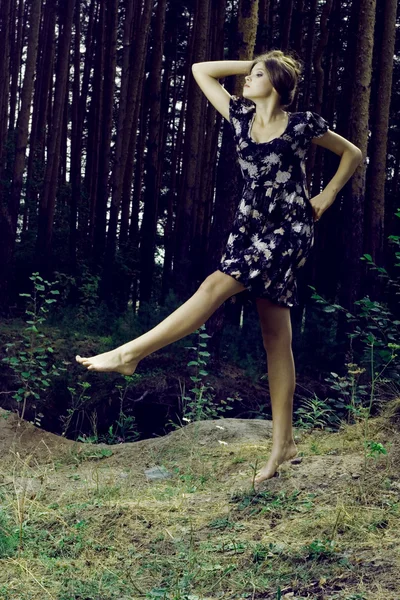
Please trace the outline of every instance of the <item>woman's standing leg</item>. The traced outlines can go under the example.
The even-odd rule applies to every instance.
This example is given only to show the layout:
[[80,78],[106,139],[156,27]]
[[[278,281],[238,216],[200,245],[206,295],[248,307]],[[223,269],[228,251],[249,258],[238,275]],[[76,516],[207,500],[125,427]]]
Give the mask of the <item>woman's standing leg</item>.
[[273,477],[279,465],[297,455],[297,449],[293,437],[292,421],[293,417],[293,398],[295,387],[295,368],[292,350],[292,332],[290,316],[290,308],[282,307],[266,299],[257,298],[256,303],[261,325],[264,346],[267,356],[268,377],[272,408],[273,426],[273,435],[271,455],[268,462],[256,475],[255,482],[259,483],[264,480]]
[[215,311],[223,302],[233,295],[242,291],[247,288],[232,277],[217,270],[206,278],[194,295],[170,315],[155,327],[141,336],[111,351],[88,358],[77,356],[76,360],[90,370],[101,371],[115,371],[128,375],[134,372],[140,360],[155,351],[197,330]]

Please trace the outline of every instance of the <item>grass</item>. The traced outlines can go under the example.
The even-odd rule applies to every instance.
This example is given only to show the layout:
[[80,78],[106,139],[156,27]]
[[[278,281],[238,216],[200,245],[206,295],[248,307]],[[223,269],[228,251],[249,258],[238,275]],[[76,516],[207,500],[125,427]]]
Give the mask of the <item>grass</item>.
[[[395,484],[399,468],[385,456],[368,462],[367,477],[363,480],[363,426],[361,422],[355,425],[346,425],[336,434],[320,432],[301,433],[298,443],[301,464],[283,465],[280,478],[274,478],[255,491],[251,486],[252,466],[256,458],[261,463],[267,459],[270,445],[237,440],[226,445],[201,444],[203,423],[194,423],[164,438],[117,446],[110,457],[98,450],[81,454],[76,461],[64,456],[42,465],[18,458],[3,469],[0,517],[0,599],[21,600],[51,598],[58,600],[98,600],[154,598],[177,600],[268,598],[360,600],[398,600],[399,533],[399,491]],[[381,418],[370,420],[370,439],[390,443],[390,431]],[[172,475],[169,479],[148,481],[144,471],[153,465],[162,465]],[[18,487],[15,482],[41,481],[32,493],[32,486]]]

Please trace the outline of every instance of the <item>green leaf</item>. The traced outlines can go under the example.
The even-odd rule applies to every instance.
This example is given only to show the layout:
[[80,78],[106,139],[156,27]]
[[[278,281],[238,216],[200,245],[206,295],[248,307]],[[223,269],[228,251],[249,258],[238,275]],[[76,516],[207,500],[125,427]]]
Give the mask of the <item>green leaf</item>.
[[54,295],[58,295],[60,294],[59,290],[50,290],[50,293]]
[[22,297],[26,297],[30,298],[31,297],[30,294],[24,293],[20,293],[19,296]]
[[26,328],[26,331],[31,331],[35,333],[38,333],[38,330],[35,325],[31,325],[33,326]]
[[39,291],[45,291],[45,286],[44,286],[40,284],[36,284],[36,289]]
[[208,356],[209,358],[210,354],[210,353],[206,351],[202,351],[198,353],[201,356]]
[[200,370],[199,373],[199,375],[205,376],[208,375],[208,372],[203,370]]
[[197,361],[189,361],[191,362],[187,363],[187,366],[196,366],[198,365]]
[[324,312],[331,313],[331,312],[335,312],[336,309],[332,306],[327,306],[323,307]]

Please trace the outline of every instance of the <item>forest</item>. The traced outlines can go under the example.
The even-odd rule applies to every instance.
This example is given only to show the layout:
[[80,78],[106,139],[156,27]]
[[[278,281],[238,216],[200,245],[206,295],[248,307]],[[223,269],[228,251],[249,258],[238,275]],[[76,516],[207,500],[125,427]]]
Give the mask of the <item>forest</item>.
[[[247,291],[231,297],[194,333],[145,358],[134,375],[90,373],[75,362],[75,355],[89,356],[105,352],[150,330],[190,297],[218,266],[229,236],[243,186],[231,125],[209,102],[192,75],[192,64],[206,61],[247,60],[274,48],[290,53],[304,64],[296,96],[288,111],[314,111],[328,121],[330,129],[362,149],[363,160],[316,226],[313,251],[297,277],[299,304],[290,310],[296,377],[294,424],[302,436],[321,435],[308,445],[317,456],[332,444],[332,454],[354,446],[349,427],[355,427],[365,462],[354,468],[366,483],[367,449],[384,460],[388,438],[371,424],[385,414],[392,427],[398,427],[400,370],[400,272],[400,25],[397,0],[23,0],[0,0],[0,29],[3,50],[0,55],[0,421],[12,423],[32,441],[25,452],[42,460],[39,440],[65,453],[55,464],[84,470],[94,460],[107,460],[111,470],[136,468],[163,465],[181,479],[182,496],[198,493],[217,459],[207,455],[200,470],[194,445],[186,451],[184,429],[198,441],[227,455],[230,437],[216,439],[210,428],[219,418],[232,436],[232,448],[241,443],[231,420],[236,419],[245,444],[260,444],[271,417],[266,354],[254,301]],[[18,554],[6,564],[13,586],[0,574],[0,597],[6,600],[50,597],[60,599],[164,598],[170,600],[269,598],[364,600],[399,600],[392,535],[385,550],[394,556],[386,579],[365,579],[359,572],[341,588],[320,583],[335,570],[312,572],[313,587],[305,583],[291,562],[279,581],[258,570],[266,556],[278,557],[277,546],[253,545],[241,579],[236,573],[242,551],[233,546],[235,568],[224,560],[194,575],[195,553],[184,576],[166,560],[178,534],[150,542],[166,561],[140,567],[132,581],[112,563],[106,564],[120,574],[99,592],[96,572],[73,587],[63,576],[59,587],[53,585],[54,568],[30,578],[27,567],[21,571],[36,587],[22,593],[18,582],[26,523],[19,503],[18,528],[14,531],[1,510],[0,517],[0,559]],[[341,157],[313,143],[306,159],[306,176],[311,198],[319,194],[336,172]],[[315,538],[302,558],[331,557],[332,549]],[[233,75],[219,80],[231,95],[242,95],[244,75]],[[144,529],[150,521],[161,531],[153,496],[148,501],[146,517],[133,515]],[[216,509],[213,535],[235,525]],[[332,533],[344,532],[351,519],[338,514]],[[96,496],[111,504],[113,484],[107,482]],[[247,446],[232,461],[249,463],[255,459]],[[178,463],[178,449],[190,459],[190,477]],[[262,496],[255,515],[275,514]],[[361,485],[356,500],[366,506],[372,499]],[[185,535],[173,549],[187,560]],[[344,427],[347,437],[343,445],[332,441]],[[147,459],[135,454],[130,443],[140,444]],[[54,550],[53,557],[82,557],[71,553]],[[3,451],[11,447],[4,428]],[[389,487],[394,472],[378,485]],[[132,556],[139,557],[138,547],[132,541]]]
[[[298,275],[300,305],[291,310],[295,341],[299,351],[313,341],[315,372],[322,368],[318,355],[339,371],[344,353],[354,363],[353,352],[362,350],[349,343],[349,332],[356,333],[356,322],[345,319],[347,310],[362,320],[365,313],[383,318],[382,302],[392,316],[390,326],[398,333],[398,287],[397,274],[399,218],[396,202],[400,185],[399,100],[395,84],[400,70],[396,44],[396,2],[289,1],[229,2],[152,2],[4,0],[1,4],[1,30],[5,42],[1,60],[0,149],[1,163],[0,263],[1,309],[5,319],[23,318],[27,300],[19,294],[33,292],[32,273],[58,285],[59,295],[51,319],[67,331],[84,329],[107,337],[113,334],[117,320],[134,321],[143,330],[152,323],[148,315],[160,316],[186,299],[218,265],[229,233],[242,184],[229,123],[208,102],[191,75],[191,64],[207,60],[246,60],[270,48],[294,51],[305,63],[300,89],[290,111],[313,109],[328,121],[330,128],[359,146],[366,158],[317,226],[314,252]],[[242,327],[252,320],[253,306],[245,292],[227,301],[206,324],[213,356],[219,360],[224,323]],[[307,160],[307,180],[312,196],[318,194],[337,168],[339,157],[313,145]],[[231,94],[240,94],[243,76],[233,76],[222,82]],[[374,324],[387,338],[389,321]],[[317,303],[332,311],[328,325]]]

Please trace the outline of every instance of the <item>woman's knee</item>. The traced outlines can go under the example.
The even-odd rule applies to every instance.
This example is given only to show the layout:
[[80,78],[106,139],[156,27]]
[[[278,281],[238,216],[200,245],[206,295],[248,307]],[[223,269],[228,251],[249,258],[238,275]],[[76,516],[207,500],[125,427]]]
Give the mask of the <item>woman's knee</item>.
[[263,344],[266,351],[273,349],[279,346],[281,347],[284,346],[291,347],[292,341],[292,332],[290,328],[282,327],[279,329],[264,329],[262,332]]
[[257,298],[256,302],[259,315],[263,341],[265,349],[274,347],[276,345],[286,344],[290,345],[292,341],[292,331],[290,313],[290,308],[280,306],[264,298]]
[[220,297],[226,299],[233,295],[246,289],[244,285],[239,282],[232,277],[218,270],[216,270],[205,279],[200,286],[202,290],[212,294],[217,297]]

